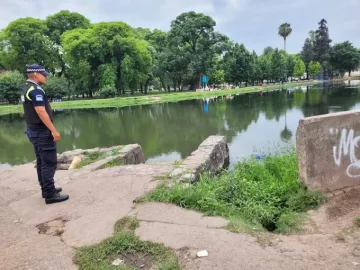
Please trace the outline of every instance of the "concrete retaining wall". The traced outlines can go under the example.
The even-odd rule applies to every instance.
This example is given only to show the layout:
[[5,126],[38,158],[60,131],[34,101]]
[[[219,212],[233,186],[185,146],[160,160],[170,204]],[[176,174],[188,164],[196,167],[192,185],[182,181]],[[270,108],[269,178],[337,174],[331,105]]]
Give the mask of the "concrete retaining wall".
[[306,184],[309,188],[322,191],[333,191],[355,186],[360,185],[360,154],[360,111],[353,111],[351,112],[344,112],[306,118],[300,121],[296,136],[296,141],[300,180]]
[[180,166],[173,171],[170,176],[171,177],[183,182],[193,182],[198,181],[201,173],[205,172],[211,174],[215,174],[228,167],[229,165],[229,151],[226,140],[225,136],[211,136],[204,140],[197,150],[193,152],[190,156],[185,159]]

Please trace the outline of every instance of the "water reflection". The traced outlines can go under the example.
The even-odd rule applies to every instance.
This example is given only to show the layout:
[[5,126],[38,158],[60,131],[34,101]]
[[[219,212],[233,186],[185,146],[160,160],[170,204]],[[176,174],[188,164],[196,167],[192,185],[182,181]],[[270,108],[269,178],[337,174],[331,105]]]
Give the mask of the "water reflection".
[[[359,83],[351,82],[351,89],[348,84],[311,87],[305,87],[286,89],[278,91],[231,96],[173,103],[110,109],[67,110],[55,112],[55,123],[63,139],[58,143],[59,152],[79,148],[105,147],[122,144],[139,143],[143,148],[145,155],[149,162],[180,159],[187,156],[198,147],[200,143],[210,135],[218,134],[225,135],[229,141],[231,159],[232,163],[254,152],[254,148],[267,149],[268,145],[274,142],[294,142],[298,120],[304,116],[309,116],[354,109],[360,105],[359,89]],[[25,127],[23,118],[19,113],[0,117],[0,164],[8,163],[12,165],[27,162],[34,159],[32,147],[24,133]]]

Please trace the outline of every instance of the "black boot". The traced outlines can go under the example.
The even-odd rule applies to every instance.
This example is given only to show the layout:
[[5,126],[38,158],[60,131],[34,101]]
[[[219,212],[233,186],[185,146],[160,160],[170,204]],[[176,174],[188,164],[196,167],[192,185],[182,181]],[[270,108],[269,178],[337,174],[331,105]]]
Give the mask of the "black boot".
[[46,204],[50,204],[57,203],[65,201],[69,199],[69,196],[65,194],[55,193],[55,195],[53,197],[49,198],[45,198],[45,202]]
[[[56,193],[60,193],[62,190],[62,188],[60,187],[56,188],[55,187]],[[42,198],[45,198],[44,192],[42,192]]]

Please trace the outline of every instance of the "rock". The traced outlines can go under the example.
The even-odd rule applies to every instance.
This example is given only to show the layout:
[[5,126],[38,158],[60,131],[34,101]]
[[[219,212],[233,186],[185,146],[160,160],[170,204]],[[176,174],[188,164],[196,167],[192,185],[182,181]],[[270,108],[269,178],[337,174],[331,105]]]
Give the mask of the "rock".
[[119,259],[114,260],[112,263],[113,266],[119,266],[124,264],[124,261],[118,258]]
[[353,256],[358,257],[360,257],[360,248],[358,247],[356,247],[353,251],[353,253],[352,251]]
[[133,144],[131,145],[127,145],[125,146],[118,152],[121,157],[122,155],[122,164],[141,164],[145,163],[144,155],[143,152],[142,147],[138,144]]
[[57,170],[68,170],[70,166],[70,164],[58,164],[57,166]]
[[202,250],[202,251],[197,252],[197,257],[200,257],[198,258],[203,257],[207,257],[208,256],[208,252],[206,250]]
[[186,172],[186,168],[180,168],[182,167],[174,169],[170,175],[171,178],[173,178],[183,174]]
[[193,250],[189,251],[189,257],[192,259],[196,259],[197,257],[197,252]]
[[194,173],[189,173],[182,175],[179,180],[180,182],[189,183],[194,182],[196,178]]
[[88,149],[84,152],[91,153],[100,152],[100,149],[101,148],[97,147],[92,149]]
[[355,266],[358,266],[360,263],[354,262],[351,263]]
[[142,264],[138,267],[143,268],[145,267],[145,264]]

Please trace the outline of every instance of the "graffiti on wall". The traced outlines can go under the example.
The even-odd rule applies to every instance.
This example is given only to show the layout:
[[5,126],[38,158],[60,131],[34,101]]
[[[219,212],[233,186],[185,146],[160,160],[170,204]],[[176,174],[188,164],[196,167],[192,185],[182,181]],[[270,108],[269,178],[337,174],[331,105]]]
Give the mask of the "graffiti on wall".
[[[333,147],[333,155],[335,164],[338,166],[342,165],[342,162],[350,162],[346,170],[347,177],[355,178],[360,177],[360,161],[356,155],[356,150],[360,145],[360,136],[354,136],[354,129],[342,129],[340,137],[337,143]],[[339,129],[335,129],[331,128],[329,131],[331,135],[335,135],[339,138]]]

